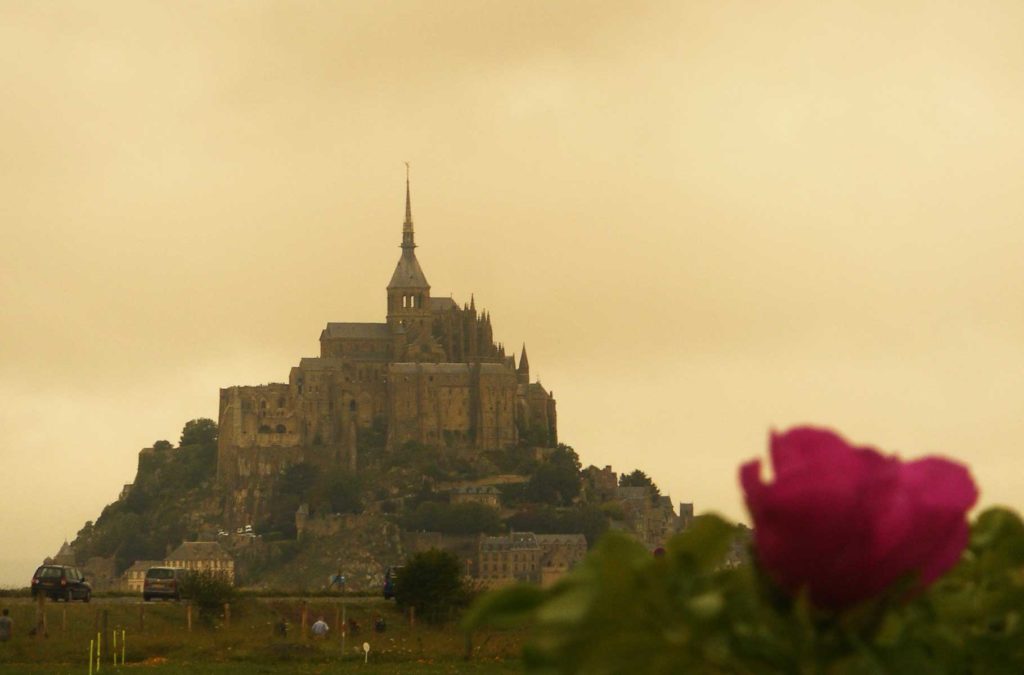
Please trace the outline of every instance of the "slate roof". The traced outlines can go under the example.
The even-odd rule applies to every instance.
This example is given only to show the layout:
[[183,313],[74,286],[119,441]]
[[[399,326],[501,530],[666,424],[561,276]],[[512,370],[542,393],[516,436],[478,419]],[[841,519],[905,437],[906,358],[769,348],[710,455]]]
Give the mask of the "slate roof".
[[429,300],[429,308],[433,311],[443,311],[458,307],[457,303],[450,297],[444,298],[437,298],[431,297]]
[[341,323],[328,323],[323,336],[330,338],[375,339],[390,339],[390,332],[387,323],[366,323],[345,322]]
[[225,551],[218,542],[183,542],[180,546],[171,553],[166,559],[168,561],[189,561],[212,560],[233,560],[232,556]]
[[157,560],[138,560],[133,563],[123,574],[122,576],[127,576],[133,572],[145,572],[150,568],[163,566],[163,561]]
[[398,262],[390,282],[387,287],[388,289],[397,288],[429,288],[429,285],[412,249],[406,249],[403,253]]

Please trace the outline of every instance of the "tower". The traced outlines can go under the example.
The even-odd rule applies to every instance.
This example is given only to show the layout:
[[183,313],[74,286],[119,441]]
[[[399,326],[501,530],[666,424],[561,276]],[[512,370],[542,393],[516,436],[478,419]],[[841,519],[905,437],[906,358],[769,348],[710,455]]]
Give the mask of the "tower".
[[522,349],[521,355],[517,371],[517,379],[520,384],[529,384],[529,364],[525,344],[524,342]]
[[406,329],[430,327],[431,316],[430,305],[430,287],[416,258],[414,250],[416,246],[414,239],[408,168],[407,164],[405,219],[403,226],[401,249],[402,253],[387,288],[388,305],[387,322],[393,331],[401,326]]

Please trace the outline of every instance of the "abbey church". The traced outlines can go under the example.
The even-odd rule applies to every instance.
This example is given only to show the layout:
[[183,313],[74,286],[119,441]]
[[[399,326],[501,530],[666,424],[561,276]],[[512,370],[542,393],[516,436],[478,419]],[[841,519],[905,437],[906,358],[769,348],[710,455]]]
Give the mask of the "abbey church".
[[234,494],[234,508],[251,513],[262,491],[286,466],[304,461],[323,466],[339,465],[358,471],[360,450],[372,445],[389,451],[411,442],[472,452],[514,446],[522,441],[537,446],[553,446],[557,438],[555,400],[539,383],[531,383],[525,345],[517,363],[493,337],[489,313],[476,311],[475,301],[459,306],[451,297],[431,298],[431,288],[416,256],[408,177],[400,257],[387,287],[386,322],[376,323],[328,323],[320,336],[320,356],[304,358],[290,372],[288,382],[256,386],[234,386],[220,390],[218,482]]

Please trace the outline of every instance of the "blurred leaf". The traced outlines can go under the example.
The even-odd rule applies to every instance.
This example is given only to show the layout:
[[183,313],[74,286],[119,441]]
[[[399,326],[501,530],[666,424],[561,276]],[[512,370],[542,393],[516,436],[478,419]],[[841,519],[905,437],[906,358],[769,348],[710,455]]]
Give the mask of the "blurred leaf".
[[515,625],[524,621],[539,607],[548,594],[536,585],[518,584],[484,594],[467,612],[462,621],[463,630],[474,630],[485,625],[503,627]]

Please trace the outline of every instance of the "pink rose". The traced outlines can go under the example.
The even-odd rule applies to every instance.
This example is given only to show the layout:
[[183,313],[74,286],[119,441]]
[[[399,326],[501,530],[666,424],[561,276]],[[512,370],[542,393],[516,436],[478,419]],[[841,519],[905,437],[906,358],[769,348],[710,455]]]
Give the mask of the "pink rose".
[[978,492],[965,466],[933,456],[910,462],[884,456],[870,447],[854,447],[831,431],[800,426],[781,434],[772,433],[770,451],[775,478],[769,485],[761,480],[759,459],[742,465],[739,475],[754,526],[754,545],[759,566],[779,585],[793,594],[806,586],[816,607],[840,609],[875,596],[896,581],[914,575],[923,589],[957,563],[968,541],[967,512],[977,499]]

